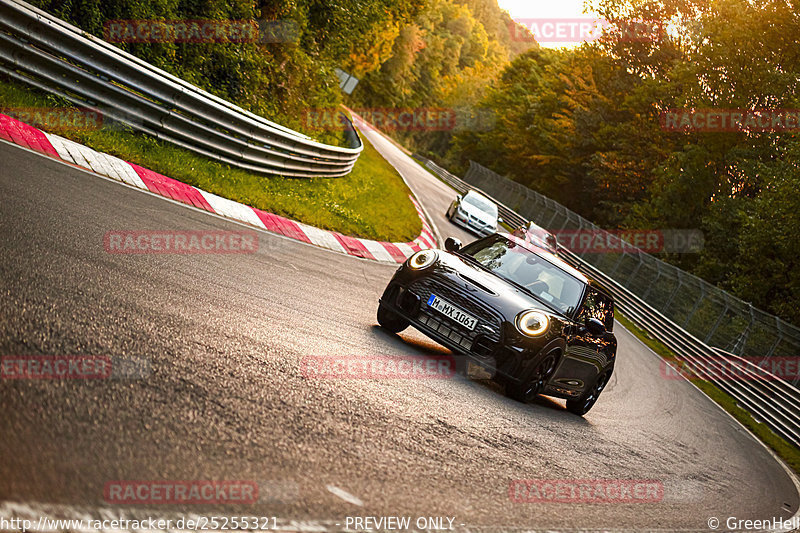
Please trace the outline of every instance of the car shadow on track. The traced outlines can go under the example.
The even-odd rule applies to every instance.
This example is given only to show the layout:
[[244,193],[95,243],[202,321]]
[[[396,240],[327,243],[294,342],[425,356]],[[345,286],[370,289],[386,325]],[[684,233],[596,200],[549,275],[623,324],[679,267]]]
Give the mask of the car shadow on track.
[[567,411],[564,402],[545,396],[538,396],[531,402],[527,404],[520,403],[505,396],[505,387],[493,380],[487,372],[476,371],[465,364],[467,357],[456,354],[412,329],[400,334],[394,334],[377,325],[373,325],[370,329],[375,338],[388,343],[393,352],[399,355],[410,355],[418,357],[431,357],[452,356],[457,358],[457,369],[456,374],[460,381],[480,388],[485,392],[489,392],[496,395],[510,407],[529,412],[531,406],[544,409],[555,416],[562,417],[576,424],[581,425],[591,426],[590,422]]

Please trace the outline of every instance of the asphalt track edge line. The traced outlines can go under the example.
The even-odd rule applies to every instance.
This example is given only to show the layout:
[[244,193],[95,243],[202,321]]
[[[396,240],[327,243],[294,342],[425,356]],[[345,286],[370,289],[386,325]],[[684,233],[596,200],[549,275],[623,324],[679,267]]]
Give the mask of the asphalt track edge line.
[[[365,245],[365,241],[379,246],[405,244],[415,244],[421,248],[429,248],[429,243],[437,244],[439,239],[432,221],[414,194],[409,186],[410,198],[422,223],[421,234],[408,243],[392,243],[355,237],[351,238],[361,243],[367,251],[345,247],[341,253],[338,246],[319,245],[320,236],[322,241],[336,241],[335,232],[318,228],[271,213],[263,212],[278,217],[286,222],[299,226],[304,234],[302,227],[312,228],[317,236],[317,240],[304,236],[317,247],[376,262],[396,265],[403,262],[400,258],[383,259],[373,256]],[[104,174],[93,168],[89,159],[83,156],[84,152],[89,153],[93,160],[113,157],[57,135],[45,132],[6,115],[2,115],[5,120],[0,121],[0,129],[11,127],[18,124],[20,128],[24,127],[40,134],[53,148],[47,151],[37,150],[13,140],[0,139],[6,142],[66,163],[88,171],[94,175],[121,182],[113,176]],[[244,224],[250,227],[255,227],[277,235],[304,242],[301,238],[265,228],[256,212],[261,211],[242,203],[220,197],[226,208],[222,214],[212,207],[216,213],[227,219],[240,221],[250,219],[258,220],[258,224]],[[170,200],[170,184],[161,184],[157,181],[149,185],[143,182],[144,188],[139,188]],[[203,196],[211,194],[198,188],[141,167],[155,178],[159,176],[191,189]],[[124,165],[130,167],[131,173],[138,176],[139,172],[132,163],[116,158]],[[63,144],[71,160],[66,160],[54,144]],[[398,173],[407,187],[408,183],[398,170]],[[247,217],[235,216],[236,213],[242,214],[246,211]],[[104,166],[98,161],[94,161],[100,168]]]
[[[438,247],[443,247],[443,242],[440,232],[434,220],[430,215],[425,207],[419,199],[419,196],[410,183],[399,169],[396,169],[401,178],[417,200],[417,204],[422,211],[424,216],[431,228],[433,236]],[[382,132],[367,122],[361,117],[348,109],[357,121],[363,123],[366,127],[375,132],[391,144],[397,147],[400,145]],[[401,150],[408,159],[426,172],[420,164]]]
[[398,263],[392,263],[377,261],[314,245],[279,233],[275,233],[262,228],[251,225],[236,219],[231,218],[190,205],[161,195],[148,189],[142,189],[124,182],[99,174],[73,163],[48,156],[40,152],[0,138],[0,144],[5,144],[26,151],[50,161],[66,166],[74,170],[80,171],[93,177],[102,179],[111,183],[117,184],[126,188],[137,191],[193,211],[204,214],[223,221],[231,223],[287,241],[312,248],[363,261],[373,264],[380,264],[395,268]]

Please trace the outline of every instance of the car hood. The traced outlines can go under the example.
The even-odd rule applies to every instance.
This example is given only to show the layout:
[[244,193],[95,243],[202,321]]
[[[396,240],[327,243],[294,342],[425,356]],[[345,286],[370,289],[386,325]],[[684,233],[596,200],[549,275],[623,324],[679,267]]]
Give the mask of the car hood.
[[497,221],[497,218],[491,214],[484,211],[472,205],[462,201],[460,204],[460,208],[469,215],[474,217],[490,225],[496,225]]

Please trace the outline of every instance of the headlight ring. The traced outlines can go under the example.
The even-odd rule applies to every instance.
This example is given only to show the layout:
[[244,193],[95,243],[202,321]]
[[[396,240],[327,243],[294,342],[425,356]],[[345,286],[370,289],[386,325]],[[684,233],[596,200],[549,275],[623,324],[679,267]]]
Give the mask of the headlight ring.
[[517,317],[516,322],[517,329],[526,336],[533,337],[541,336],[543,334],[549,329],[549,316],[542,312],[537,310],[529,310],[521,312]]
[[413,270],[421,270],[427,268],[436,262],[438,255],[436,251],[432,249],[428,249],[424,250],[421,250],[412,255],[408,260],[408,266]]

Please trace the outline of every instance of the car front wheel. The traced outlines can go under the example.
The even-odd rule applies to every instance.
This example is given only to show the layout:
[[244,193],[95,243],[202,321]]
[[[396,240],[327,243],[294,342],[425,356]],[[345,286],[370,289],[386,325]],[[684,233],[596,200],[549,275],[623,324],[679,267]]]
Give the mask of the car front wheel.
[[594,384],[585,391],[582,395],[575,399],[567,400],[567,410],[577,415],[582,416],[589,412],[594,405],[610,379],[614,368],[612,368],[602,374],[595,380]]
[[393,333],[398,333],[409,327],[409,321],[400,316],[380,304],[377,313],[377,319],[380,326]]
[[547,383],[554,373],[558,363],[559,350],[555,350],[549,353],[524,376],[517,382],[508,383],[506,387],[506,394],[513,399],[525,403],[529,402],[541,393]]

